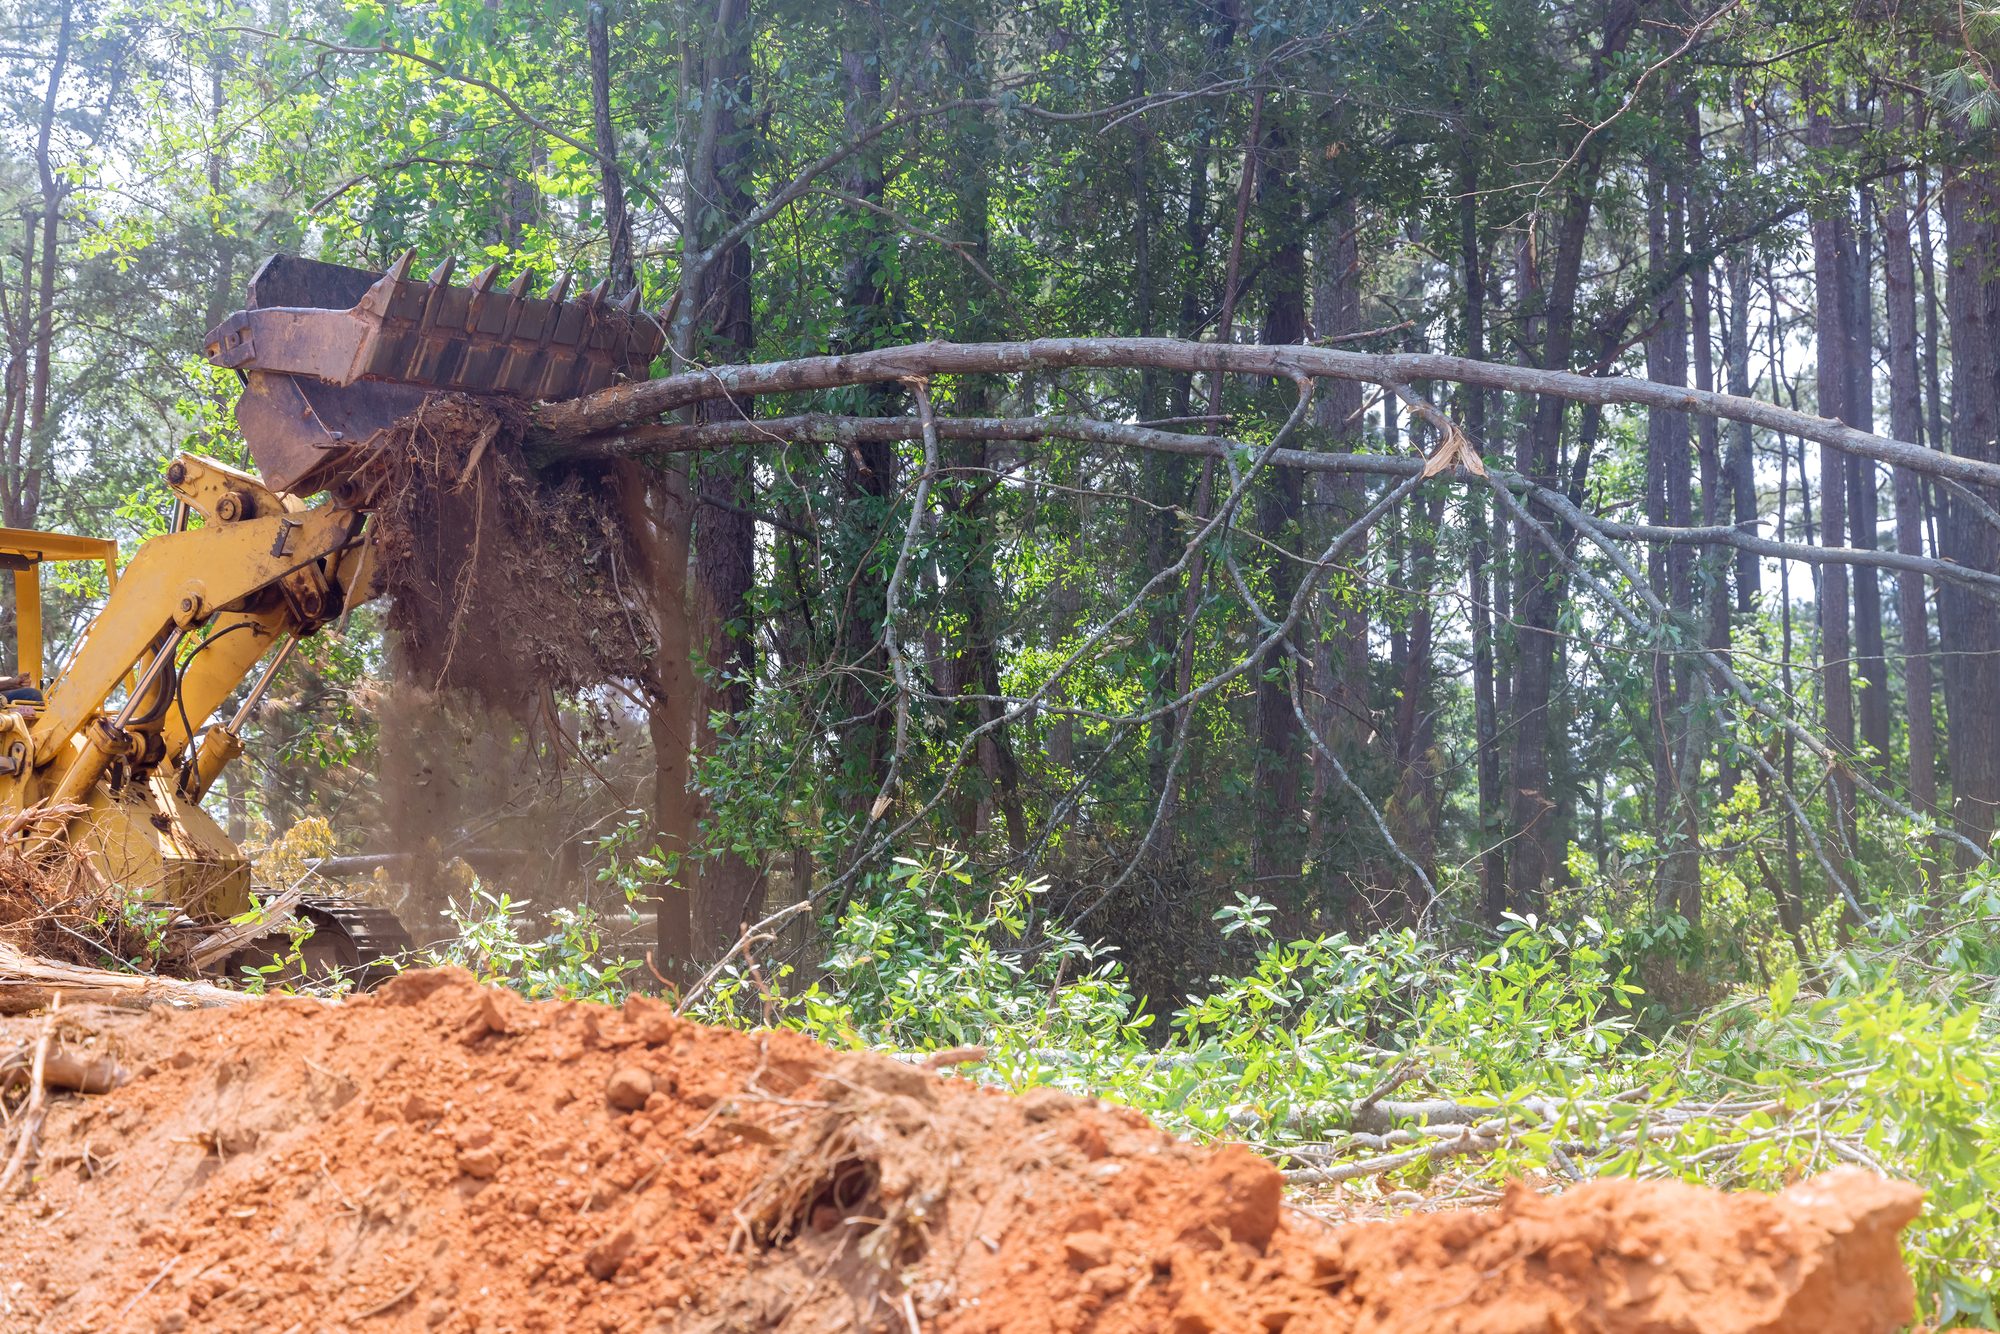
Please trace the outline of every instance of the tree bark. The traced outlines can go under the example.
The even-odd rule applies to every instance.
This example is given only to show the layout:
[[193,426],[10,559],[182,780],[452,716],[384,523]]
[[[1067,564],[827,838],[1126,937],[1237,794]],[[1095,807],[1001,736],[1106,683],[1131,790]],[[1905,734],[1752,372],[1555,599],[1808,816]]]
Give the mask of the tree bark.
[[[1414,599],[1397,687],[1391,734],[1395,786],[1384,813],[1397,843],[1434,884],[1441,813],[1437,785],[1435,746],[1436,713],[1431,700],[1435,672],[1436,536],[1444,513],[1444,495],[1414,500],[1410,507],[1408,584]],[[1421,886],[1404,877],[1401,921],[1415,924],[1430,903]]]
[[[1890,424],[1891,432],[1913,439],[1923,436],[1921,376],[1917,351],[1916,283],[1905,179],[1891,178],[1882,229]],[[1897,609],[1901,629],[1908,762],[1906,786],[1912,805],[1929,815],[1937,810],[1937,745],[1925,582],[1920,574],[1904,573],[1897,576]],[[1895,544],[1902,555],[1923,555],[1923,510],[1922,479],[1905,467],[1894,473]],[[1904,121],[1902,98],[1889,98],[1884,122],[1892,131]]]
[[[952,674],[955,691],[980,697],[969,706],[959,706],[960,726],[986,728],[975,752],[982,786],[975,809],[999,805],[1010,852],[1018,856],[1027,847],[1027,822],[1011,731],[993,697],[1001,694],[999,654],[995,629],[1000,604],[993,567],[993,525],[972,505],[985,490],[977,480],[991,465],[990,441],[976,439],[953,443],[944,456],[949,465],[963,470],[958,480],[942,479],[937,487],[952,533],[944,545],[954,564],[949,590],[965,629]],[[994,132],[984,106],[972,108],[955,123],[954,234],[972,259],[984,266],[989,258]],[[967,5],[943,36],[949,66],[965,99],[983,102],[990,90],[979,44],[989,18],[984,8]],[[984,338],[999,331],[999,323],[990,310],[991,297],[960,264],[953,304],[958,313],[957,328],[966,339]],[[964,415],[982,415],[995,397],[990,377],[966,377],[957,384],[954,408]]]
[[[1855,567],[1854,588],[1856,666],[1861,680],[1858,714],[1861,743],[1876,766],[1887,765],[1890,754],[1890,714],[1881,589],[1874,568]],[[1848,361],[1852,381],[1849,393],[1850,424],[1872,432],[1874,423],[1872,246],[1871,195],[1863,189],[1853,234]],[[1879,545],[1879,491],[1875,467],[1869,461],[1848,458],[1851,545],[1870,551]]]
[[[1750,370],[1751,257],[1743,248],[1731,249],[1725,261],[1729,308],[1725,352],[1728,393],[1747,399],[1754,391]],[[1726,470],[1730,484],[1735,522],[1747,533],[1755,533],[1759,518],[1755,467],[1754,436],[1748,422],[1732,422]],[[1760,590],[1761,563],[1746,551],[1738,556],[1735,571],[1736,612],[1746,617],[1755,611]],[[1761,134],[1755,105],[1739,78],[1737,97],[1744,125],[1744,154],[1747,167],[1755,171],[1761,158]]]
[[[1848,220],[1844,210],[1815,217],[1810,226],[1816,281],[1815,315],[1818,406],[1822,415],[1852,423],[1849,398],[1854,381],[1849,359],[1853,283],[1848,268]],[[1818,598],[1823,724],[1827,741],[1842,756],[1852,755],[1855,737],[1851,669],[1852,649],[1848,574],[1843,566],[1826,566],[1820,573]],[[1847,460],[1839,451],[1821,443],[1821,542],[1830,547],[1842,546],[1846,536]],[[1851,772],[1843,763],[1834,768],[1831,781],[1839,844],[1851,852],[1854,848],[1855,789]],[[1831,118],[1817,100],[1809,118],[1807,141],[1810,148],[1825,153],[1832,143]]]
[[10,527],[36,527],[47,459],[51,446],[48,420],[53,371],[57,277],[62,209],[70,188],[56,172],[52,141],[56,112],[69,61],[73,30],[73,2],[65,0],[59,18],[57,35],[39,119],[34,154],[40,197],[32,366],[24,395],[25,413],[0,496],[0,513]]
[[[1689,671],[1681,656],[1661,646],[1651,656],[1654,825],[1660,841],[1660,859],[1653,889],[1657,908],[1697,923],[1700,915],[1698,823],[1694,815],[1698,795],[1689,754]],[[1648,520],[1655,525],[1686,527],[1691,519],[1690,472],[1692,460],[1688,417],[1685,413],[1657,408],[1648,411],[1646,467]],[[1688,310],[1685,288],[1675,280],[1659,296],[1646,346],[1647,375],[1656,382],[1685,385],[1688,372]],[[1677,264],[1685,232],[1684,190],[1656,165],[1649,180],[1649,271],[1660,276]],[[1692,630],[1692,573],[1689,549],[1655,542],[1649,550],[1648,583],[1685,630]]]
[[[748,512],[752,486],[750,450],[703,456],[694,469],[695,517],[693,553],[697,622],[708,673],[694,720],[697,755],[708,755],[749,709],[754,642],[748,601],[754,578],[754,531]],[[749,215],[753,116],[750,49],[753,31],[749,0],[717,0],[707,62],[707,96],[716,99],[712,158],[703,174],[709,187],[697,228],[704,235],[723,233]],[[750,245],[747,237],[727,247],[702,273],[697,299],[707,334],[701,349],[706,360],[744,360],[754,351]],[[762,874],[725,845],[702,859],[695,901],[696,950],[700,958],[715,958],[733,942],[741,925],[754,918]],[[703,421],[734,421],[755,416],[751,400],[723,397],[704,400],[698,413]]]
[[[1954,455],[1970,460],[2000,460],[2000,310],[2000,172],[1988,163],[1949,169],[1942,196],[1946,254],[1946,311],[1952,356],[1951,441]],[[1996,807],[2000,807],[2000,618],[1984,612],[1954,585],[1940,588],[1939,622],[1950,733],[1954,820],[1959,832],[1983,847],[1993,831]],[[1960,498],[1947,501],[1941,533],[1944,557],[1977,570],[2000,569],[2000,535]],[[2000,487],[1979,489],[1988,504],[2000,503]]]
[[[1357,586],[1331,581],[1319,600],[1319,631],[1313,663],[1310,718],[1318,735],[1351,772],[1371,706],[1368,604]],[[1333,209],[1315,244],[1312,324],[1319,337],[1334,337],[1360,329],[1361,282],[1356,213],[1352,199],[1345,199]],[[1350,877],[1327,857],[1351,805],[1330,759],[1315,747],[1312,752],[1312,782],[1306,810],[1310,813],[1319,907],[1336,924],[1349,927],[1358,921]],[[1353,522],[1367,506],[1360,477],[1320,473],[1310,481],[1312,545],[1320,547]],[[1325,384],[1314,401],[1315,425],[1327,442],[1352,447],[1361,437],[1362,390],[1358,383]],[[1368,547],[1365,534],[1348,549],[1346,564],[1357,571],[1365,565]]]
[[1827,448],[1963,483],[2000,487],[2000,463],[1928,450],[1918,444],[1861,431],[1843,423],[1769,402],[1614,375],[1589,375],[1430,353],[1364,353],[1324,347],[1199,343],[1164,338],[1084,337],[983,344],[917,343],[854,353],[740,365],[721,365],[608,388],[579,399],[537,405],[528,444],[546,457],[651,453],[658,439],[688,440],[677,430],[662,438],[645,422],[693,403],[713,398],[800,393],[937,375],[1013,374],[1083,368],[1118,368],[1340,380],[1388,386],[1441,381],[1591,405],[1655,406],[1743,422]]
[[[894,731],[894,700],[886,649],[887,581],[877,547],[902,529],[894,514],[900,489],[898,452],[887,442],[863,442],[846,452],[836,550],[840,566],[852,572],[840,622],[843,681],[840,784],[850,815],[865,815],[889,772]],[[890,282],[894,239],[881,215],[869,209],[859,216],[842,280],[841,323],[836,343],[844,352],[875,348],[892,339],[902,320]],[[879,37],[866,12],[855,9],[846,16],[841,34],[844,130],[851,142],[860,140],[884,112]],[[848,160],[843,186],[847,194],[879,207],[887,187],[880,139]],[[858,405],[865,412],[894,411],[902,400],[901,392],[880,379],[867,382]]]
[[633,257],[631,223],[626,204],[611,109],[612,74],[607,0],[589,0],[586,21],[594,142],[600,167],[603,217],[607,236],[609,277],[614,293],[624,294],[637,286]]
[[[1305,845],[1300,798],[1301,736],[1290,683],[1290,663],[1275,651],[1255,672],[1254,707],[1257,744],[1253,781],[1257,828],[1253,840],[1253,874],[1295,908],[1301,908],[1299,885]],[[1296,147],[1280,116],[1273,114],[1259,154],[1258,202],[1267,248],[1262,284],[1265,305],[1261,338],[1269,346],[1304,342],[1306,331],[1306,269]],[[1275,470],[1263,482],[1255,509],[1255,530],[1268,541],[1282,547],[1303,518],[1303,476],[1292,470]],[[1287,606],[1298,590],[1299,565],[1280,556],[1265,563],[1273,604]],[[1286,395],[1293,387],[1280,381],[1273,392]]]
[[[1498,574],[1493,558],[1485,495],[1467,496],[1469,609],[1473,683],[1475,756],[1478,823],[1476,837],[1480,867],[1480,915],[1490,927],[1500,927],[1506,907],[1506,845],[1503,834],[1494,637],[1494,597]],[[1486,354],[1485,305],[1487,278],[1478,220],[1479,172],[1473,134],[1461,134],[1459,164],[1459,261],[1464,293],[1466,353],[1471,360],[1483,360]],[[1488,448],[1487,392],[1476,387],[1463,396],[1466,429],[1478,448]],[[1468,88],[1482,83],[1476,70],[1467,68]]]

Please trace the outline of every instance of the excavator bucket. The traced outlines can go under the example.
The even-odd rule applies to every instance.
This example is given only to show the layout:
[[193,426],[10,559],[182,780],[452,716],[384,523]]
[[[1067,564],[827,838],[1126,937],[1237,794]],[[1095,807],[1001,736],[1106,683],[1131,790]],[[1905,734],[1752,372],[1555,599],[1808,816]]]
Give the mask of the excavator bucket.
[[246,385],[237,407],[238,423],[266,485],[299,496],[326,488],[375,447],[380,434],[436,392],[458,392],[548,401],[579,397],[623,379],[644,379],[663,342],[663,330],[637,310],[637,290],[614,306],[602,285],[576,300],[568,299],[568,275],[546,296],[530,296],[527,272],[505,290],[495,290],[496,265],[476,276],[469,287],[452,287],[449,259],[424,278],[411,278],[412,251],[384,274],[281,255],[268,259],[250,283],[248,307],[231,315],[208,336],[206,350],[211,363],[239,371]]

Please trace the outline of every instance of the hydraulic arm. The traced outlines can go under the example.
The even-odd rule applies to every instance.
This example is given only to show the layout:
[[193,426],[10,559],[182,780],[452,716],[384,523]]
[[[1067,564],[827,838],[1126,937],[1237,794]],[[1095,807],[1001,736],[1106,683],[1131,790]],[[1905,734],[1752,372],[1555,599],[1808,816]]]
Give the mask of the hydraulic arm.
[[[662,342],[658,327],[636,316],[636,297],[614,308],[602,288],[569,301],[567,277],[547,296],[530,296],[526,274],[504,291],[495,290],[496,265],[463,289],[449,286],[450,263],[414,280],[408,255],[384,275],[280,256],[266,262],[252,282],[249,308],[227,318],[208,338],[209,358],[244,377],[237,418],[259,474],[184,453],[165,472],[174,503],[172,530],[143,543],[110,583],[106,602],[59,673],[43,673],[38,568],[47,560],[114,559],[115,545],[99,539],[0,530],[0,567],[15,571],[19,680],[0,694],[0,814],[39,853],[80,848],[105,880],[132,895],[167,904],[197,923],[218,923],[253,906],[250,862],[198,803],[242,750],[242,726],[295,645],[374,594],[375,578],[366,530],[381,469],[374,467],[397,422],[439,391],[544,399],[577,396],[624,376],[643,378]],[[351,934],[382,928],[322,913]]]

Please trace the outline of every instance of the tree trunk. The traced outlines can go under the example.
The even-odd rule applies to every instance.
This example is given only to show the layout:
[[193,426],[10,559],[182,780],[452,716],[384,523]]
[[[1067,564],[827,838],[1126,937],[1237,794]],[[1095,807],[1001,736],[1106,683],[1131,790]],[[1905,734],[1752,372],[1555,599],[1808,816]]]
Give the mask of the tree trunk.
[[[1500,758],[1497,734],[1498,709],[1493,629],[1495,571],[1485,495],[1476,491],[1467,494],[1469,610],[1473,685],[1475,762],[1478,822],[1476,836],[1480,867],[1480,916],[1491,926],[1498,927],[1506,908],[1506,857],[1502,826]],[[1461,136],[1459,164],[1459,235],[1461,279],[1464,287],[1466,356],[1484,359],[1486,274],[1478,221],[1479,173],[1473,135]],[[1463,396],[1465,429],[1480,449],[1488,449],[1488,394],[1475,388]],[[1477,71],[1468,69],[1467,86],[1478,85]]]
[[[1435,675],[1434,608],[1437,603],[1435,545],[1437,532],[1444,513],[1445,497],[1440,493],[1426,500],[1413,498],[1410,509],[1408,584],[1414,598],[1397,685],[1391,740],[1396,782],[1384,815],[1398,844],[1435,884],[1440,811],[1434,746],[1436,711],[1430,702]],[[1420,884],[1405,881],[1401,921],[1414,925],[1430,903]]]
[[[1751,257],[1740,247],[1729,252],[1725,265],[1729,307],[1725,352],[1728,393],[1748,398],[1754,390],[1750,370]],[[1736,422],[1731,425],[1727,470],[1733,501],[1733,518],[1740,530],[1755,533],[1759,517],[1755,467],[1754,436],[1749,423]],[[1755,611],[1760,588],[1761,562],[1747,550],[1738,554],[1735,572],[1736,610],[1745,617]],[[1739,78],[1737,95],[1744,126],[1744,153],[1746,165],[1755,171],[1761,156],[1761,139],[1756,106]]]
[[[1699,921],[1698,775],[1690,753],[1690,680],[1683,655],[1656,649],[1651,660],[1655,828],[1662,848],[1654,889],[1657,908]],[[1647,514],[1652,523],[1685,527],[1691,517],[1690,474],[1692,458],[1687,414],[1653,408],[1647,418]],[[1662,383],[1686,385],[1688,372],[1688,311],[1686,290],[1677,280],[1659,295],[1645,350],[1648,377]],[[1678,265],[1685,237],[1684,189],[1655,167],[1649,185],[1649,270],[1657,276]],[[1654,543],[1649,547],[1648,576],[1652,589],[1684,630],[1693,630],[1691,553],[1685,546]]]
[[[1557,803],[1552,790],[1551,746],[1553,730],[1550,708],[1560,645],[1557,627],[1564,582],[1556,561],[1523,529],[1514,541],[1519,573],[1518,644],[1510,723],[1514,739],[1509,775],[1509,907],[1518,912],[1534,909],[1563,863]],[[1581,269],[1605,147],[1601,134],[1582,144],[1564,188],[1546,297],[1521,312],[1537,329],[1526,342],[1538,365],[1547,370],[1568,369],[1573,351]],[[1522,438],[1519,469],[1547,487],[1560,487],[1560,443],[1567,412],[1564,400],[1545,395],[1537,401],[1532,425]],[[1638,7],[1634,0],[1612,0],[1605,10],[1603,39],[1591,56],[1590,88],[1598,89],[1638,28]],[[1538,504],[1530,506],[1530,515],[1545,525],[1555,523],[1555,514]]]
[[[1852,321],[1849,308],[1854,287],[1848,271],[1848,219],[1844,211],[1815,217],[1810,224],[1817,294],[1815,309],[1818,409],[1822,416],[1850,422],[1849,396],[1854,380],[1848,358]],[[1852,652],[1848,573],[1844,566],[1830,563],[1819,571],[1818,610],[1821,642],[1823,723],[1827,741],[1841,756],[1852,755],[1855,735],[1851,667]],[[1822,445],[1820,460],[1821,492],[1821,542],[1829,548],[1842,546],[1846,532],[1847,469],[1845,455]],[[1851,852],[1854,847],[1855,788],[1851,771],[1843,764],[1834,766],[1832,781],[1838,844]],[[1808,120],[1808,146],[1824,153],[1831,145],[1831,118],[1816,102]]]
[[[1861,685],[1859,696],[1860,740],[1875,765],[1886,765],[1889,758],[1889,698],[1880,584],[1875,568],[1859,565],[1854,572],[1855,646]],[[1872,249],[1871,196],[1864,189],[1856,216],[1850,291],[1848,364],[1852,380],[1848,399],[1850,424],[1871,432],[1874,426]],[[1847,460],[1850,495],[1850,544],[1857,549],[1873,550],[1879,547],[1879,492],[1876,469],[1871,461],[1851,457]]]
[[[1299,790],[1301,738],[1290,685],[1292,665],[1281,650],[1273,650],[1253,673],[1257,746],[1253,775],[1256,832],[1253,841],[1253,874],[1283,901],[1300,908],[1299,882],[1305,846]],[[1301,343],[1306,337],[1306,270],[1301,203],[1297,185],[1298,153],[1289,130],[1274,114],[1261,146],[1258,194],[1267,249],[1262,284],[1265,306],[1261,340],[1268,344]],[[1276,469],[1263,478],[1255,508],[1255,529],[1276,551],[1292,548],[1303,513],[1303,476],[1292,469]],[[1299,565],[1281,556],[1265,564],[1272,608],[1287,607],[1297,592]],[[1292,387],[1281,383],[1272,392],[1286,395]]]
[[[1197,338],[1203,323],[1204,290],[1212,272],[1208,260],[1215,227],[1209,216],[1208,187],[1215,154],[1214,121],[1206,119],[1189,168],[1189,184],[1182,230],[1184,246],[1178,329],[1182,338]],[[1182,645],[1192,631],[1190,606],[1199,606],[1201,567],[1197,559],[1180,589],[1170,588],[1157,600],[1148,625],[1157,650],[1154,672],[1157,699],[1163,704],[1184,693],[1187,657]],[[1179,558],[1181,508],[1204,514],[1208,500],[1198,492],[1191,507],[1188,503],[1189,471],[1184,465],[1158,473],[1157,504],[1174,507],[1159,510],[1155,535],[1158,546],[1151,569],[1161,569]],[[1186,709],[1175,709],[1163,715],[1150,733],[1149,777],[1164,823],[1171,821],[1179,796],[1179,778],[1171,773],[1176,746],[1185,733]],[[1210,41],[1211,58],[1219,61],[1235,43],[1240,0],[1220,0],[1208,12],[1216,25]],[[1169,406],[1174,417],[1186,417],[1192,410],[1193,374],[1176,376]],[[1235,292],[1224,292],[1223,339],[1229,336],[1227,312],[1233,312]],[[1212,466],[1203,468],[1201,487],[1212,481]],[[1226,281],[1233,288],[1234,273]]]
[[[694,469],[696,507],[693,552],[697,623],[708,674],[694,721],[697,755],[707,755],[736,725],[729,720],[717,731],[714,719],[732,720],[747,713],[754,641],[749,599],[754,579],[754,536],[749,511],[752,487],[751,450],[739,448],[705,454]],[[751,143],[754,132],[750,55],[753,30],[748,0],[717,0],[708,65],[707,95],[717,100],[711,162],[704,174],[711,187],[700,230],[705,237],[724,233],[750,212]],[[746,236],[715,258],[695,295],[708,332],[702,351],[709,362],[746,360],[754,353],[750,245]],[[726,846],[703,858],[695,901],[696,950],[703,959],[721,954],[755,913],[762,875]],[[748,399],[719,398],[702,404],[702,420],[739,420],[755,414]]]
[[[589,0],[586,19],[594,141],[600,167],[603,217],[607,235],[609,278],[614,294],[622,295],[638,285],[634,266],[631,227],[617,155],[617,145],[611,110],[612,75],[607,0]],[[734,119],[734,109],[727,113]]]
[[[969,708],[959,708],[959,726],[986,728],[976,747],[981,807],[998,800],[1010,852],[1019,855],[1027,846],[1026,816],[1019,788],[1019,769],[1009,728],[995,699],[1002,691],[995,628],[1000,602],[993,569],[993,526],[977,510],[965,511],[964,502],[985,491],[984,475],[991,465],[990,441],[954,443],[945,456],[949,465],[965,471],[937,485],[954,530],[943,544],[954,565],[949,593],[963,620],[964,634],[952,675],[956,691],[981,697]],[[988,110],[976,106],[955,120],[954,233],[970,258],[984,266],[989,260],[994,133]],[[943,34],[949,65],[964,98],[981,103],[991,92],[979,46],[989,17],[984,7],[967,6]],[[1002,329],[991,308],[994,298],[967,266],[957,267],[953,304],[959,336],[970,340],[992,337]],[[953,406],[962,415],[984,415],[994,400],[994,385],[990,377],[961,377]]]
[[[1954,455],[1990,461],[2000,459],[2000,297],[2000,169],[1984,164],[1949,170],[1942,197],[1946,254],[1946,311],[1952,356],[1951,441]],[[1954,821],[1962,834],[1983,846],[1994,830],[1996,806],[2000,806],[2000,618],[1948,582],[1940,586],[1939,619],[1950,742]],[[1946,504],[1941,534],[1945,557],[1980,571],[2000,568],[2000,535],[1962,500]],[[1989,505],[2000,504],[2000,488],[1983,487],[1978,490]]]
[[[894,444],[876,442],[847,449],[843,469],[843,497],[835,545],[839,569],[851,573],[841,613],[841,660],[844,667],[841,782],[850,814],[864,816],[889,772],[894,731],[894,700],[884,642],[887,586],[880,548],[899,539],[903,527],[896,520],[900,459]],[[834,339],[837,352],[854,352],[892,342],[902,321],[890,283],[894,238],[880,214],[865,209],[856,218],[842,280],[840,325]],[[841,35],[844,130],[850,140],[860,139],[884,112],[878,34],[865,12],[850,12]],[[880,140],[850,158],[843,185],[847,194],[880,207],[886,187]],[[895,388],[875,384],[857,393],[860,411],[890,413],[899,410],[905,396]]]
[[[1889,388],[1890,430],[1905,439],[1923,438],[1921,377],[1917,352],[1916,288],[1905,179],[1891,177],[1882,235]],[[1897,576],[1897,606],[1902,638],[1908,760],[1906,788],[1913,806],[1926,814],[1936,811],[1936,739],[1926,591],[1922,575],[1905,572]],[[1900,468],[1894,473],[1894,501],[1897,550],[1909,555],[1923,555],[1923,481],[1912,469]],[[1884,118],[1892,130],[1903,121],[1902,98],[1891,97]]]
[[[1313,662],[1310,717],[1321,739],[1352,773],[1356,744],[1370,710],[1367,603],[1359,588],[1332,580],[1319,597],[1319,630]],[[1361,286],[1356,214],[1352,199],[1343,199],[1330,214],[1315,243],[1312,324],[1319,337],[1332,337],[1359,330]],[[1319,907],[1336,925],[1352,925],[1357,921],[1349,877],[1326,857],[1352,804],[1338,782],[1333,763],[1315,748],[1312,754],[1310,812]],[[1310,481],[1313,537],[1306,546],[1323,548],[1333,535],[1349,526],[1365,507],[1365,491],[1359,478],[1321,473]],[[1352,447],[1361,436],[1362,386],[1324,384],[1314,402],[1314,423],[1330,447]],[[1346,558],[1351,569],[1362,569],[1368,555],[1365,535],[1350,548]]]
[[59,19],[56,43],[39,120],[34,157],[39,185],[39,258],[36,271],[32,365],[24,396],[25,412],[0,499],[0,515],[10,527],[32,528],[36,525],[46,464],[52,445],[48,417],[52,383],[58,260],[63,205],[70,188],[57,172],[51,142],[62,85],[67,71],[73,31],[73,4],[65,0]]

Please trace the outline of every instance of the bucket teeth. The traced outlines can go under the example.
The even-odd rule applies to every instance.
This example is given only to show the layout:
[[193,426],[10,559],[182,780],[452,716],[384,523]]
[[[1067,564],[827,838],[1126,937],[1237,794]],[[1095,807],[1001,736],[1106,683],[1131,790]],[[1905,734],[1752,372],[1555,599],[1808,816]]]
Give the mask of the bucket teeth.
[[287,490],[336,475],[337,461],[411,409],[429,391],[493,393],[546,401],[580,397],[622,379],[644,379],[664,337],[656,322],[640,317],[637,288],[612,304],[608,283],[600,283],[582,298],[569,299],[575,276],[564,272],[546,296],[532,296],[533,275],[524,268],[502,292],[496,291],[499,264],[486,267],[465,286],[450,285],[455,263],[448,256],[425,277],[413,279],[415,251],[407,251],[382,275],[283,256],[267,261],[253,281],[252,306],[229,317],[207,340],[212,361],[244,372],[260,408],[238,418],[267,482]]

